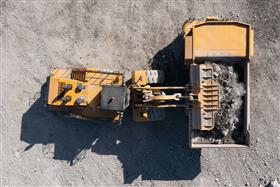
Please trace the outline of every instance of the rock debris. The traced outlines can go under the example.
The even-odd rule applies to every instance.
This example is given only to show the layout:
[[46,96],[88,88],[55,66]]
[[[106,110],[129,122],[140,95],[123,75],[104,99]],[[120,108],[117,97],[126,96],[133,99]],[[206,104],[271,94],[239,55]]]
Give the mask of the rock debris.
[[243,143],[245,137],[243,131],[243,117],[242,113],[244,113],[244,100],[243,96],[246,94],[245,85],[240,79],[242,75],[237,67],[232,66],[220,63],[211,63],[213,66],[213,73],[214,79],[220,86],[220,110],[216,113],[214,117],[215,125],[214,129],[209,132],[204,132],[200,135],[203,137],[202,141],[209,141],[213,144],[234,143]]

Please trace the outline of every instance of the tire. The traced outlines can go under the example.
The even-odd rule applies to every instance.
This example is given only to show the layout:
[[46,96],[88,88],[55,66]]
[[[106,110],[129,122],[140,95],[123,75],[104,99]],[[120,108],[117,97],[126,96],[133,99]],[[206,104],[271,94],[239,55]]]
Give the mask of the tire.
[[147,78],[148,85],[149,84],[157,84],[164,83],[165,79],[164,81],[164,72],[161,70],[147,70],[146,72]]

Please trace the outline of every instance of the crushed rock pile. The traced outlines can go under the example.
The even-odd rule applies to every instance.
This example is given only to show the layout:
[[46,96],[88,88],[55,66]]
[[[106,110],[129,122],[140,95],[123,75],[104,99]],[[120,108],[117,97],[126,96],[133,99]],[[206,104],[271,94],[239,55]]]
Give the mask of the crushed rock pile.
[[211,143],[219,144],[222,143],[242,143],[244,140],[244,135],[242,134],[243,130],[243,118],[242,114],[243,106],[243,100],[242,96],[246,94],[245,87],[243,83],[238,81],[238,74],[235,70],[233,66],[229,66],[221,64],[213,63],[212,62],[214,70],[213,74],[214,78],[220,85],[220,110],[216,113],[214,118],[215,122],[215,126],[211,133],[213,134],[210,139]]

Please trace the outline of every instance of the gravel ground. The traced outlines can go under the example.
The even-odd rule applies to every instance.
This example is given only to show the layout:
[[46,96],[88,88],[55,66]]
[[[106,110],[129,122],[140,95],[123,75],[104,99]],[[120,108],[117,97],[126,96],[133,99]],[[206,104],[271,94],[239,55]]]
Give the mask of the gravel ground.
[[[279,95],[280,91],[280,52],[280,28],[279,19],[280,1],[224,1],[220,0],[192,1],[92,1],[71,1],[11,0],[1,2],[1,131],[1,184],[11,186],[36,185],[111,186],[121,185],[194,186],[257,186],[271,179],[280,179],[280,141],[279,137],[280,111]],[[255,31],[255,55],[251,65],[251,146],[247,149],[213,149],[191,150],[187,148],[187,126],[183,111],[171,111],[164,122],[151,124],[136,124],[131,121],[130,113],[126,114],[123,126],[118,127],[108,123],[67,118],[61,114],[48,112],[43,106],[43,96],[39,96],[50,67],[98,67],[129,72],[146,66],[147,62],[173,62],[179,66],[182,49],[180,35],[182,23],[189,17],[201,18],[216,15],[251,23]]]

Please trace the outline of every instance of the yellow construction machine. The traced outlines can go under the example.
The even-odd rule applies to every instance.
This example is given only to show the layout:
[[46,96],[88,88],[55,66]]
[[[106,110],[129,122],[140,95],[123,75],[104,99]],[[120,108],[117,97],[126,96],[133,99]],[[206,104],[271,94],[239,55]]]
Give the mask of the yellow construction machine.
[[100,70],[92,68],[69,69],[61,68],[53,68],[48,79],[48,92],[47,105],[53,110],[66,110],[70,112],[87,118],[108,119],[117,122],[121,121],[123,113],[128,106],[132,107],[133,120],[139,122],[163,120],[165,115],[165,108],[175,108],[180,107],[186,110],[189,121],[185,123],[188,124],[190,131],[190,146],[195,148],[206,147],[242,147],[248,145],[248,141],[244,141],[243,145],[229,144],[202,144],[198,142],[198,132],[204,132],[211,131],[215,126],[214,116],[220,110],[221,92],[220,84],[214,78],[214,66],[206,61],[211,61],[238,64],[243,70],[242,80],[246,86],[244,124],[244,132],[246,132],[246,140],[249,136],[249,62],[253,54],[253,31],[250,25],[241,22],[224,20],[219,20],[214,17],[210,17],[205,20],[188,20],[184,23],[183,28],[185,46],[184,49],[184,62],[186,67],[189,82],[182,86],[173,86],[164,80],[164,72],[160,70],[137,70],[132,72],[131,83],[125,86],[125,78],[123,73],[106,70]]
[[100,70],[92,68],[71,69],[59,68],[52,68],[50,77],[48,79],[48,89],[49,87],[47,104],[52,110],[61,111],[68,111],[81,116],[88,118],[110,119],[114,121],[120,121],[122,117],[122,113],[129,104],[129,91],[124,84],[124,75],[119,72],[104,70]]

